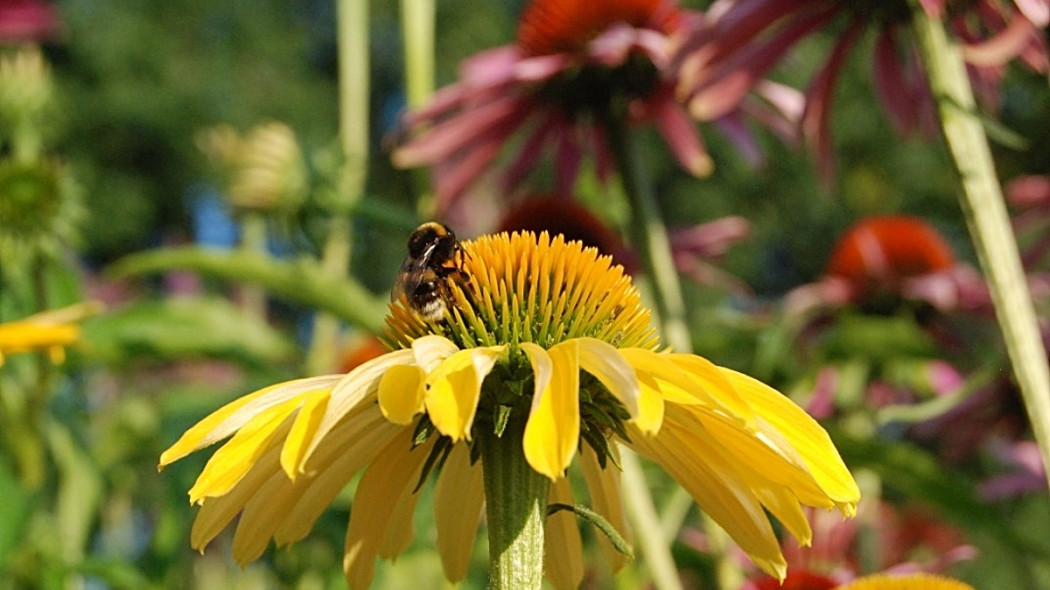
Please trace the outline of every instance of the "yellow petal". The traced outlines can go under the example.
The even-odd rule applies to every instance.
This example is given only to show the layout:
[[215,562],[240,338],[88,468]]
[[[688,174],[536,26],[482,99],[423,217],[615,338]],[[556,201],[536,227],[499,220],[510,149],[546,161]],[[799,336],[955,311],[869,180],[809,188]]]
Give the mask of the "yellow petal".
[[835,590],[974,590],[973,587],[960,581],[925,573],[897,575],[879,574],[862,577],[839,587]]
[[377,397],[384,416],[390,421],[400,425],[408,425],[416,415],[424,410],[424,371],[417,366],[403,365],[392,367],[385,372],[380,380]]
[[416,365],[426,373],[430,373],[444,360],[459,350],[455,344],[442,336],[432,335],[427,335],[412,341],[412,349]]
[[428,415],[437,430],[443,434],[451,437],[454,443],[464,438],[470,440],[470,430],[476,411],[482,383],[498,359],[504,346],[483,348],[475,348],[459,351],[444,360],[426,377],[427,390],[425,396],[425,403]]
[[413,350],[397,350],[383,355],[360,365],[345,375],[333,386],[331,396],[322,419],[305,451],[299,454],[299,463],[295,469],[301,471],[320,443],[331,430],[361,403],[377,392],[380,378],[390,367],[414,364]]
[[[627,524],[620,483],[620,471],[607,462],[608,468],[602,469],[595,453],[589,445],[583,445],[579,462],[588,490],[591,508],[600,515],[611,525],[630,543],[631,541]],[[617,572],[628,562],[628,557],[615,549],[605,534],[597,534],[596,539],[613,573]],[[611,445],[610,452],[617,456],[617,446]]]
[[347,582],[351,590],[368,588],[373,580],[375,561],[382,543],[386,536],[397,506],[404,494],[411,494],[423,463],[434,445],[430,443],[415,448],[411,448],[412,428],[403,428],[400,433],[383,448],[362,475],[355,494],[345,544],[343,566]]
[[[576,519],[572,512],[563,510],[546,517],[544,537],[545,546],[544,557],[544,573],[555,590],[570,590],[579,588],[583,580],[582,543]],[[562,478],[551,485],[548,497],[548,504],[560,503],[570,506],[574,504],[571,486],[568,479]]]
[[227,404],[203,419],[183,434],[178,441],[161,455],[160,466],[165,466],[199,449],[210,445],[225,438],[243,426],[258,414],[289,399],[312,391],[330,389],[341,379],[342,375],[329,375],[280,383],[241,397]]
[[553,480],[560,478],[570,463],[579,443],[580,429],[579,386],[579,349],[576,340],[570,340],[553,347],[545,353],[537,345],[521,345],[533,365],[537,389],[544,384],[544,389],[534,394],[531,411],[525,428],[523,444],[526,459],[533,469]]
[[[579,344],[580,367],[598,379],[623,404],[632,418],[643,432],[652,432],[651,416],[642,417],[639,401],[641,392],[635,371],[615,347],[605,342],[592,338],[573,339]],[[656,424],[657,430],[660,424]]]
[[703,400],[713,399],[716,407],[720,408],[727,414],[749,425],[753,425],[754,413],[746,398],[734,388],[731,381],[727,379],[718,367],[706,359],[693,354],[668,354],[669,358],[678,368],[687,373],[695,385],[689,392],[698,395],[702,395]]
[[312,440],[326,409],[330,394],[329,390],[319,390],[306,395],[302,406],[297,413],[295,420],[282,448],[281,457],[281,465],[288,478],[294,480],[298,473],[297,467],[308,443]]
[[243,427],[224,445],[212,456],[189,492],[191,503],[198,503],[204,498],[224,495],[231,490],[269,448],[274,445],[279,433],[284,434],[288,430],[280,428],[302,403],[302,398],[293,398],[259,413]]
[[768,386],[748,376],[722,367],[722,372],[730,381],[735,389],[746,398],[757,414],[783,435],[802,459],[818,484],[846,515],[853,515],[860,496],[859,488],[843,462],[826,431],[812,418],[785,396]]
[[484,505],[484,491],[483,472],[480,462],[471,466],[469,447],[464,444],[454,445],[443,466],[435,488],[434,503],[437,546],[446,579],[452,582],[458,582],[466,577],[472,551]]
[[655,437],[633,436],[630,446],[659,464],[690,493],[704,511],[729,534],[760,568],[779,579],[783,579],[787,565],[761,502],[750,490],[747,484],[736,477],[731,464],[719,454],[723,451],[711,443],[711,439],[697,436],[698,432],[686,432],[673,423],[667,423]]

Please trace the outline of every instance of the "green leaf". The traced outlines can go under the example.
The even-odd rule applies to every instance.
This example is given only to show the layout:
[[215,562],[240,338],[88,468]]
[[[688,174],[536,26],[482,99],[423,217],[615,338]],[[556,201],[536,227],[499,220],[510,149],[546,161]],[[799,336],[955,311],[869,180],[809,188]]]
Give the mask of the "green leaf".
[[262,286],[274,295],[295,303],[330,313],[372,333],[379,333],[384,326],[385,307],[381,301],[353,279],[326,272],[316,261],[306,258],[288,262],[277,260],[261,254],[242,251],[209,251],[194,247],[185,247],[144,252],[125,257],[108,270],[116,277],[163,272],[178,269],[190,270],[212,277]]
[[82,349],[86,355],[111,364],[120,364],[136,358],[145,357],[166,360],[193,358],[221,358],[257,365],[263,365],[291,358],[294,352],[292,344],[263,320],[223,299],[215,297],[181,297],[162,301],[138,303],[84,322],[83,328]]
[[25,527],[31,513],[30,509],[33,503],[33,495],[19,484],[18,478],[8,463],[4,460],[0,460],[0,498],[4,499],[0,504],[0,564],[5,564],[18,546],[24,541]]

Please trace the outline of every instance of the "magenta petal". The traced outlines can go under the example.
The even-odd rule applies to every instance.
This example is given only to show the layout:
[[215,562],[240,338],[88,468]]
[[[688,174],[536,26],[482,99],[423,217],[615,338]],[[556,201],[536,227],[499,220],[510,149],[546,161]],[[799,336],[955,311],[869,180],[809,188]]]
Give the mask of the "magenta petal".
[[806,110],[802,119],[803,134],[816,152],[819,174],[827,187],[831,184],[834,174],[834,163],[830,133],[830,109],[836,80],[846,56],[859,38],[864,23],[854,21],[835,46],[831,56],[814,79],[809,90]]
[[515,46],[509,45],[488,50],[466,58],[460,68],[460,75],[461,83],[469,87],[483,88],[497,86],[509,82],[513,77],[514,67],[522,60],[521,51]]
[[563,71],[571,64],[572,60],[568,54],[557,54],[526,58],[513,65],[513,72],[515,79],[521,82],[541,82]]
[[972,64],[982,66],[993,66],[1004,65],[1020,54],[1031,41],[1033,36],[1039,34],[1038,30],[1031,22],[1024,18],[1014,17],[1002,31],[982,42],[963,45],[963,54],[966,61]]
[[544,152],[543,148],[554,136],[560,132],[560,128],[568,124],[558,114],[547,114],[538,121],[528,138],[517,152],[517,155],[509,165],[502,179],[501,184],[505,190],[510,190],[518,186],[527,174],[536,166]]
[[759,167],[765,164],[764,155],[753,133],[747,128],[738,112],[734,112],[716,119],[713,123],[723,135],[727,137],[736,148],[752,166]]
[[435,162],[462,149],[471,149],[471,145],[490,133],[508,120],[519,116],[523,106],[522,101],[515,97],[506,97],[468,111],[463,112],[428,130],[422,135],[397,149],[391,157],[396,167],[411,167]]
[[556,192],[560,194],[573,194],[575,182],[577,177],[582,156],[582,150],[574,126],[566,126],[561,132],[556,152],[555,172],[556,176]]
[[654,121],[657,128],[671,149],[672,153],[685,169],[695,176],[702,177],[709,175],[713,168],[713,163],[703,146],[701,139],[692,121],[682,107],[669,97],[658,101],[658,105],[652,105],[655,111]]
[[884,106],[894,126],[899,133],[905,133],[915,128],[915,106],[909,93],[904,90],[908,87],[897,52],[895,35],[888,30],[877,36],[874,55],[874,80],[876,93]]

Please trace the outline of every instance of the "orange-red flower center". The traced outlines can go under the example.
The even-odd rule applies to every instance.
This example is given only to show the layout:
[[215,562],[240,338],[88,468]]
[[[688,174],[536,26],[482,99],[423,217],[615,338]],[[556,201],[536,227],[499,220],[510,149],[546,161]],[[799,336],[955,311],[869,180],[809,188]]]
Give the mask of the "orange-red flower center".
[[871,217],[855,225],[837,242],[827,267],[827,274],[843,277],[857,283],[892,282],[905,278],[944,270],[954,265],[955,261],[950,247],[940,234],[926,223],[918,219],[904,216]]
[[678,18],[677,9],[670,0],[533,0],[524,10],[518,29],[518,43],[524,53],[531,56],[578,51],[592,39],[616,23],[621,23],[640,28],[647,28],[668,32]]

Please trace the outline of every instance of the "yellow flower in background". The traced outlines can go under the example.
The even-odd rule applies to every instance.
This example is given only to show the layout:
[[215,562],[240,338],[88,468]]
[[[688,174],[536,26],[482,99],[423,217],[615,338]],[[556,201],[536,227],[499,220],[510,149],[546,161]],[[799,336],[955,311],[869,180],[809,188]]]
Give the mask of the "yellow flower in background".
[[[240,514],[233,542],[234,559],[243,564],[260,557],[272,538],[279,546],[302,538],[347,482],[361,470],[346,539],[344,567],[351,588],[366,588],[372,581],[376,557],[393,558],[408,546],[419,484],[433,471],[438,471],[435,498],[437,545],[448,579],[464,577],[483,507],[482,464],[473,448],[478,435],[501,431],[510,416],[527,416],[522,445],[527,464],[551,481],[550,502],[573,503],[565,472],[576,461],[586,482],[593,509],[621,532],[626,528],[620,493],[616,443],[624,444],[663,466],[765,571],[782,578],[787,568],[766,511],[804,544],[811,536],[801,505],[835,508],[852,516],[860,492],[826,433],[804,412],[779,393],[745,375],[715,365],[698,356],[660,351],[647,308],[622,268],[582,244],[540,234],[501,234],[463,242],[465,285],[452,284],[448,313],[438,321],[427,321],[407,308],[404,299],[391,303],[387,337],[394,350],[347,373],[281,383],[236,400],[201,421],[161,456],[161,466],[232,436],[211,458],[190,492],[191,502],[202,505],[192,531],[192,545],[200,550]],[[577,523],[560,513],[547,519],[546,552],[559,558],[545,572],[555,588],[577,587],[583,575]],[[616,568],[624,561],[603,538],[600,542]]]
[[101,310],[101,304],[96,302],[85,302],[59,309],[40,313],[15,321],[0,323],[0,367],[4,364],[5,355],[37,351],[46,351],[54,363],[62,363],[65,358],[65,348],[75,343],[80,338],[80,327],[75,323]]
[[959,581],[931,574],[920,573],[916,574],[897,576],[882,574],[862,577],[839,587],[835,590],[974,590],[972,586]]

